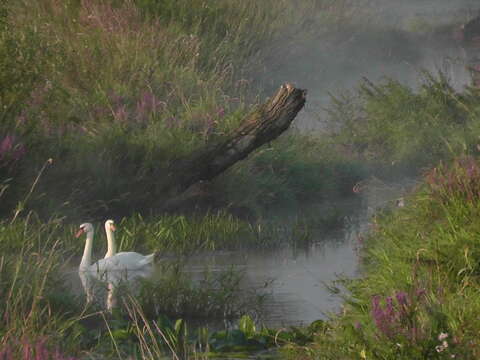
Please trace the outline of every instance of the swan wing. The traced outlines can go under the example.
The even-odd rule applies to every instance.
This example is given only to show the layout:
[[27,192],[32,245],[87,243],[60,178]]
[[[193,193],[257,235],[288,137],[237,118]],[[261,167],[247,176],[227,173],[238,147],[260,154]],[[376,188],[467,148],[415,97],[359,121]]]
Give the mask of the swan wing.
[[99,272],[112,271],[131,270],[140,269],[152,263],[154,259],[154,254],[146,255],[147,256],[134,252],[120,252],[113,256],[107,258],[101,259],[91,267],[95,270]]

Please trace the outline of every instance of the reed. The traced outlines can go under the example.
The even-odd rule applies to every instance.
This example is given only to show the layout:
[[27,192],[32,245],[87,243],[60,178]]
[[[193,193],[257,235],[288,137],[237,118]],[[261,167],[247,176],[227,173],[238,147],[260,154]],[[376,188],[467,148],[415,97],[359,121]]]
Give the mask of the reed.
[[[14,224],[0,223],[0,246],[2,255],[0,259],[0,279],[1,285],[0,300],[2,304],[0,315],[0,346],[6,359],[19,358],[21,353],[24,359],[36,358],[47,359],[66,359],[58,345],[62,339],[71,336],[75,336],[74,324],[81,315],[82,311],[73,296],[69,296],[65,291],[65,286],[61,269],[65,254],[58,236],[60,231],[58,223],[47,226],[36,226],[34,218],[23,222],[18,221]],[[72,350],[75,342],[71,341],[62,341],[62,348]]]

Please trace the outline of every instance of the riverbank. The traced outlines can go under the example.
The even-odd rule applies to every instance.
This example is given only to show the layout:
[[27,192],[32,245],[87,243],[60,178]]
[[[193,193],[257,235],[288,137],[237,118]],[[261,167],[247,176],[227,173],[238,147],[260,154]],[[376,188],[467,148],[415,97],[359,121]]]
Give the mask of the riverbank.
[[370,233],[364,237],[362,278],[344,282],[351,294],[346,298],[343,312],[317,330],[314,341],[306,347],[292,347],[292,358],[317,359],[443,359],[451,358],[474,359],[480,357],[479,327],[477,319],[480,314],[478,264],[479,244],[477,240],[479,228],[477,220],[480,210],[478,199],[480,187],[480,169],[478,160],[470,157],[463,157],[448,165],[440,165],[427,173],[422,184],[405,199],[405,206],[394,211],[384,211],[375,216]]

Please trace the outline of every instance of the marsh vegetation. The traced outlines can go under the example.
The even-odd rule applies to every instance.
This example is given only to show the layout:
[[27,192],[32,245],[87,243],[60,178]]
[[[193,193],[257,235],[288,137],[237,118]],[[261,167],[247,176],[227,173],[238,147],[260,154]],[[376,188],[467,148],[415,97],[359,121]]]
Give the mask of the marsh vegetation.
[[[478,291],[477,207],[480,190],[478,157],[480,133],[478,118],[480,95],[477,89],[460,84],[441,68],[405,73],[404,62],[421,67],[442,50],[457,51],[450,32],[472,14],[459,12],[455,18],[414,16],[392,25],[388,10],[380,17],[376,1],[307,0],[303,1],[98,0],[5,0],[0,7],[0,359],[178,359],[251,356],[333,359],[393,359],[478,358]],[[169,194],[162,193],[161,182],[173,165],[235,130],[245,116],[281,80],[296,81],[300,87],[310,88],[311,105],[299,118],[322,118],[312,126],[301,121],[273,142],[263,146],[210,182],[198,185],[193,196],[169,212],[162,211]],[[302,266],[302,276],[314,270],[312,288],[324,281],[337,298],[333,307],[319,310],[323,318],[264,324],[276,288],[267,277],[251,279],[251,262],[240,260],[250,252],[267,264],[272,259],[299,266],[287,267],[285,279]],[[106,242],[101,227],[107,218],[116,219],[118,250],[160,254],[154,277],[140,278],[134,282],[90,280],[95,292],[90,302],[83,290],[77,269],[85,242],[74,237],[80,223],[91,222],[95,226],[94,258],[104,257]],[[392,192],[379,202],[368,202],[366,193],[394,181],[400,184],[406,176],[417,180],[405,195]],[[327,270],[311,263],[333,260],[347,265],[342,281],[332,276],[316,277]],[[395,207],[394,196],[404,195],[405,206]],[[366,72],[367,64],[377,64],[379,71]],[[326,92],[333,92],[324,111],[317,106],[325,105]],[[219,264],[224,254],[232,267]],[[408,3],[399,14],[410,14]],[[362,54],[353,63],[350,54]],[[318,70],[318,64],[333,71]],[[344,310],[338,314],[340,298]]]

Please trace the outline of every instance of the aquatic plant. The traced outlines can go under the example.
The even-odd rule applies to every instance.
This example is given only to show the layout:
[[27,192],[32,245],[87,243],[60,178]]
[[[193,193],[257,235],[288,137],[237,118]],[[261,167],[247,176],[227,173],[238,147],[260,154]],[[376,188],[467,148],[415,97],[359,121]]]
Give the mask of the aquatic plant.
[[213,272],[206,267],[200,277],[194,281],[188,273],[182,271],[182,265],[174,265],[169,268],[164,269],[162,277],[153,281],[143,282],[135,300],[140,304],[144,313],[150,318],[155,318],[162,314],[174,318],[215,319],[235,319],[247,314],[255,316],[263,309],[264,302],[269,293],[269,289],[267,285],[263,288],[244,289],[240,285],[244,275],[241,271],[233,267],[219,273]]

